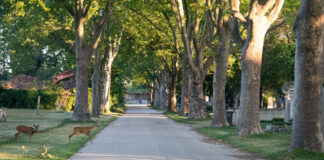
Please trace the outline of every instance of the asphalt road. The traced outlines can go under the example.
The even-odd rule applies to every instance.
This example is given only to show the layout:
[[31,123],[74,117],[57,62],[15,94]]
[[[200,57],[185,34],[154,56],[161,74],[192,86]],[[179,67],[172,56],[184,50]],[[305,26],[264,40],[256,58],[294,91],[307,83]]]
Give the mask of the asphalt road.
[[176,123],[168,118],[160,112],[155,110],[150,109],[144,106],[133,106],[128,107],[127,113],[119,118],[107,127],[94,138],[93,143],[94,144],[88,143],[77,153],[69,159],[74,160],[82,159],[87,160],[167,160],[225,160],[248,159],[255,159],[254,156],[222,144],[215,141],[211,141],[207,138],[194,131],[187,125]]

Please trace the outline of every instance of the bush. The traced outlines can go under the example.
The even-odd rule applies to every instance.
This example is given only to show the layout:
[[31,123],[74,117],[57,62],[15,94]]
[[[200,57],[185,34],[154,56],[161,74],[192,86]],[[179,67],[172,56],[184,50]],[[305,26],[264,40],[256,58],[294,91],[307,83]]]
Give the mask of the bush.
[[273,118],[273,119],[269,121],[265,120],[262,120],[259,122],[264,123],[271,123],[273,125],[284,125],[285,123],[284,122],[284,118],[280,118],[277,117]]
[[[39,95],[40,97],[40,109],[58,109],[58,101],[60,101],[61,102],[62,110],[71,111],[75,103],[75,94],[68,92],[69,91],[64,91],[62,87],[50,86],[52,87],[47,87],[41,90],[32,89],[30,90],[5,89],[0,87],[0,107],[13,108],[21,108],[36,109],[37,105],[37,99]],[[89,108],[91,111],[91,87],[88,92],[89,96],[88,95],[89,101]],[[74,92],[75,93],[75,89]]]

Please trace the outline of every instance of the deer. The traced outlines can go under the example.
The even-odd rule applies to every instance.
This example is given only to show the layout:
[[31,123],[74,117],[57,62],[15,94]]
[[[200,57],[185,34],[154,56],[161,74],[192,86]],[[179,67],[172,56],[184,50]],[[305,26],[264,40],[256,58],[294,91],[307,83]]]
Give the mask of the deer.
[[29,136],[30,141],[31,141],[31,137],[34,133],[38,132],[39,125],[35,125],[34,123],[33,127],[30,127],[22,125],[16,127],[16,130],[19,132],[15,134],[16,142],[18,142],[18,136],[22,133],[28,134]]
[[98,126],[98,122],[95,123],[91,126],[86,127],[82,127],[78,126],[79,127],[74,127],[73,132],[73,133],[69,135],[69,144],[70,142],[72,137],[77,135],[80,134],[85,134],[90,138],[91,142],[91,144],[92,142],[93,144],[92,139],[90,135],[91,131],[93,128]]

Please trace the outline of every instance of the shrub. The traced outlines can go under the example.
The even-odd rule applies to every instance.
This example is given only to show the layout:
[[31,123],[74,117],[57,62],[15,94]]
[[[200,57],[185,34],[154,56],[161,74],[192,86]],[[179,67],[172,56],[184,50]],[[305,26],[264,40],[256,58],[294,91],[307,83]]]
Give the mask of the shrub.
[[[40,90],[33,89],[27,90],[5,89],[0,87],[0,107],[15,108],[24,108],[35,109],[37,106],[37,99],[39,95],[40,97],[40,109],[57,109],[58,107],[58,101],[60,100],[62,107],[63,110],[70,111],[72,110],[72,106],[74,106],[75,102],[75,94],[65,91],[62,87],[50,86]],[[91,87],[88,92],[89,96],[88,95],[89,104],[89,108],[91,111]],[[74,92],[75,93],[75,89]]]

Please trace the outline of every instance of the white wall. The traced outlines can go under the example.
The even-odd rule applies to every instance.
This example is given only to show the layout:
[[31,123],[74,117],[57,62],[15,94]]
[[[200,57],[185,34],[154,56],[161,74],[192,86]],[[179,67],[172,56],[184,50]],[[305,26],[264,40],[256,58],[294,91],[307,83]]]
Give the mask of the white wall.
[[[259,112],[260,116],[260,120],[272,120],[274,118],[284,118],[284,113],[286,112],[282,109],[260,109]],[[233,118],[233,125],[237,125],[239,114],[239,109],[234,109]]]

